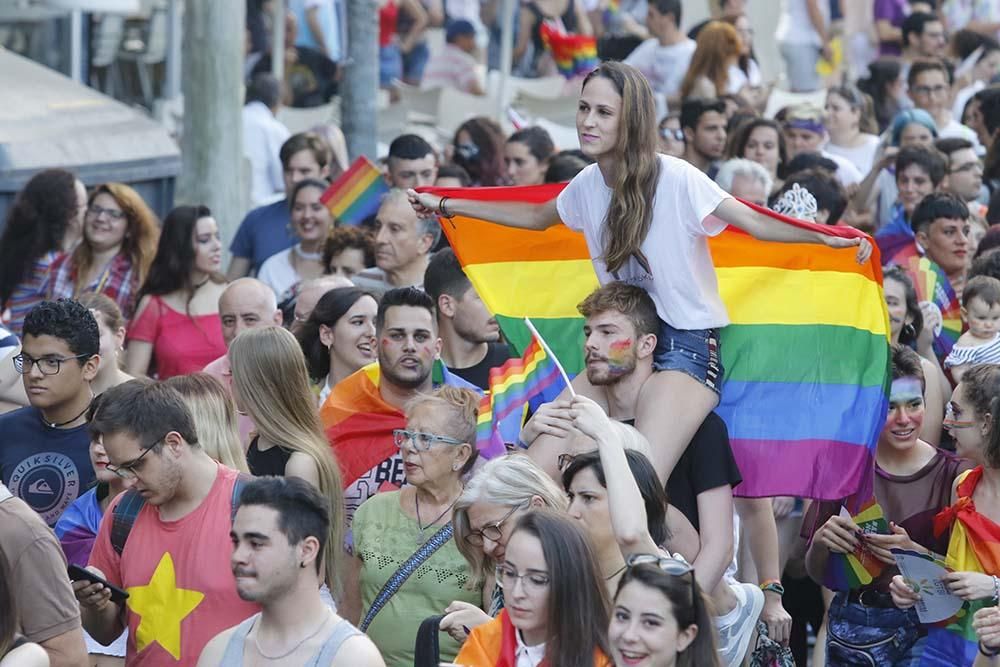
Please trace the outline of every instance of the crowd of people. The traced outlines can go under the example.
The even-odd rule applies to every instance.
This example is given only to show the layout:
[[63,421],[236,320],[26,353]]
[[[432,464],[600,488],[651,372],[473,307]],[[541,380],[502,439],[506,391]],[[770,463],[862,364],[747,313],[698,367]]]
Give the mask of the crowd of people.
[[[339,130],[288,134],[273,115],[278,105],[330,99],[346,51],[340,0],[290,2],[286,82],[269,79],[265,3],[250,2],[247,106],[244,113],[255,203],[230,241],[226,270],[219,226],[206,206],[177,206],[161,218],[123,182],[87,186],[65,168],[41,170],[16,194],[0,238],[0,665],[267,665],[537,667],[789,664],[812,665],[1000,664],[1000,501],[1000,222],[1000,3],[874,0],[867,23],[836,0],[785,0],[776,32],[790,91],[824,95],[824,107],[796,102],[765,117],[772,91],[755,59],[748,0],[722,0],[718,16],[685,32],[681,0],[538,0],[518,4],[514,54],[520,74],[539,77],[555,70],[550,31],[594,37],[603,62],[570,79],[579,146],[559,146],[542,126],[523,127],[510,134],[489,117],[468,118],[444,147],[418,134],[400,134],[378,159],[388,188],[373,217],[354,227],[335,218],[322,196],[347,163]],[[719,332],[728,322],[707,242],[728,225],[769,242],[827,245],[867,263],[878,248],[890,334],[888,412],[875,449],[874,494],[889,527],[886,533],[861,532],[845,500],[733,497],[743,478],[717,407],[725,388]],[[480,396],[490,389],[490,371],[517,356],[441,231],[456,215],[534,231],[562,223],[584,235],[600,285],[579,304],[585,368],[556,400],[535,407],[502,456],[477,447]],[[497,61],[496,2],[380,1],[381,85],[440,85],[486,94],[472,70]],[[919,616],[920,591],[894,565],[898,548],[939,555],[950,567],[942,587],[965,602],[966,642],[946,644]],[[535,205],[440,196],[424,189],[567,183],[556,198]],[[824,589],[832,557],[861,551],[884,564],[870,583],[835,591]],[[871,235],[838,235],[786,224],[765,209],[822,225],[855,227]],[[429,50],[424,31],[444,26],[444,51]],[[848,62],[822,74],[841,49]]]

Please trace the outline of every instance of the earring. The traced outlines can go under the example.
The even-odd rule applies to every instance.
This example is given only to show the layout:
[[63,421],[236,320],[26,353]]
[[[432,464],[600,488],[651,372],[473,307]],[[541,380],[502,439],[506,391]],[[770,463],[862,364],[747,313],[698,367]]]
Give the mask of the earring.
[[306,564],[304,562],[300,562],[300,568],[305,568],[306,566]]
[[905,323],[902,329],[902,332],[908,340],[916,337],[916,332],[915,328],[912,323]]
[[454,464],[453,467],[453,471],[458,471],[460,468],[461,467],[457,464]]

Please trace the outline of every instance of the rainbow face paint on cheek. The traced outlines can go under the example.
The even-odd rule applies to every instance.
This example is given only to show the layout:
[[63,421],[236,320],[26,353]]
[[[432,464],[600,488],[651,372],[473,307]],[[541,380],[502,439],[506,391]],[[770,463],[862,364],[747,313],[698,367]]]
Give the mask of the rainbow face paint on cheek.
[[632,340],[627,339],[620,341],[616,341],[610,344],[607,356],[607,361],[610,372],[614,374],[623,374],[631,371],[631,366],[628,362],[633,345]]

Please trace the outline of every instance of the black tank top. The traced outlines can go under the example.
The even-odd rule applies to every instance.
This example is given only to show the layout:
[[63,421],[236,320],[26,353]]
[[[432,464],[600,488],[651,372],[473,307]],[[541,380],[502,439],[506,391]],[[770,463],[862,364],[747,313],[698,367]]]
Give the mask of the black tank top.
[[292,452],[277,445],[263,451],[258,449],[258,437],[254,437],[248,448],[247,455],[247,462],[250,472],[255,476],[285,476],[285,469]]

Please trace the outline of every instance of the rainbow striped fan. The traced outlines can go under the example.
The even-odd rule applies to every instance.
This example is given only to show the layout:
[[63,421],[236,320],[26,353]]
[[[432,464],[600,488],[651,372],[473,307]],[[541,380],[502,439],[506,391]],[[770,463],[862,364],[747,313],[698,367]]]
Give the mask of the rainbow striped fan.
[[[853,553],[847,554],[831,553],[829,557],[824,585],[833,590],[847,591],[870,584],[887,565],[873,555],[861,541]],[[872,498],[851,518],[864,534],[888,534],[888,526],[881,506]]]
[[934,346],[936,354],[940,357],[946,356],[960,336],[963,330],[960,309],[960,304],[955,291],[940,266],[925,256],[912,255],[901,264],[914,283],[917,294],[918,301],[933,303],[941,312],[942,325],[940,332],[936,331]]

